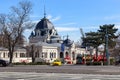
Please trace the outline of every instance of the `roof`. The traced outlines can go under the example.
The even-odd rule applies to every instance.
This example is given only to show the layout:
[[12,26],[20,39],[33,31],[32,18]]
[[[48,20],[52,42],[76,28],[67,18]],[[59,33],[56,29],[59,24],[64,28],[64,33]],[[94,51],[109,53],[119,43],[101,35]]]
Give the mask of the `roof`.
[[39,24],[37,24],[35,29],[53,29],[54,27],[52,23],[45,17],[42,19],[40,19],[42,20],[37,23]]
[[53,43],[51,44],[43,42],[39,42],[34,44],[37,46],[43,46],[56,47],[60,47],[62,45],[59,43]]
[[74,43],[69,39],[67,37],[67,39],[63,41],[63,44],[68,47],[69,47]]
[[0,47],[0,51],[8,51],[8,49],[3,47]]

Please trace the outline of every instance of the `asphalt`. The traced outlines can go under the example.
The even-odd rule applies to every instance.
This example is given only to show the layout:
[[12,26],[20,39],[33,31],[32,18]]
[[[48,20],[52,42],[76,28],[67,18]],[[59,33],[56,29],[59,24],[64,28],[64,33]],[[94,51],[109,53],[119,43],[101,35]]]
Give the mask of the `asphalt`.
[[120,75],[106,75],[92,74],[71,74],[57,73],[37,73],[33,72],[35,73],[31,72],[27,73],[29,72],[0,72],[0,80],[120,80]]
[[0,72],[29,72],[44,73],[60,73],[75,74],[94,74],[109,75],[120,75],[120,66],[92,66],[78,65],[67,65],[57,66],[43,65],[13,65],[15,66],[1,67],[0,68]]

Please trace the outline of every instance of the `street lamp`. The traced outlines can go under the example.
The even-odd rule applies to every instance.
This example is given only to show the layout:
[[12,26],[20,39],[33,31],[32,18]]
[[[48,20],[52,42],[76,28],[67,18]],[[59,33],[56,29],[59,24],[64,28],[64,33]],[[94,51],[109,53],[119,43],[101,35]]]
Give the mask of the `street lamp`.
[[105,39],[105,43],[106,47],[105,45],[106,52],[107,64],[108,66],[110,63],[109,58],[108,45],[108,32],[107,27],[106,25],[106,30]]

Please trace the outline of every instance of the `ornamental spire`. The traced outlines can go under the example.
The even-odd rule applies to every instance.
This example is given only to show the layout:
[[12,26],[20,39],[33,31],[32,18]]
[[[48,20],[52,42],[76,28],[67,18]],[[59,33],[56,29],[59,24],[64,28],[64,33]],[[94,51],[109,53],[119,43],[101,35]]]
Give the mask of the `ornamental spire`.
[[46,18],[46,13],[45,4],[44,7],[44,18]]
[[45,4],[45,0],[44,1],[44,18],[46,18],[46,11]]

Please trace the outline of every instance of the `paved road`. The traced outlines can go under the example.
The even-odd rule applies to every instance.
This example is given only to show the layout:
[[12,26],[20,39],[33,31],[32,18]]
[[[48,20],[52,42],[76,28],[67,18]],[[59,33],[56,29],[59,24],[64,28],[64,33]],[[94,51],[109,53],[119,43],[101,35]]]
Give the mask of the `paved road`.
[[23,65],[21,66],[6,67],[0,67],[0,72],[30,72],[45,73],[62,73],[77,74],[100,74],[115,75],[120,75],[120,66],[87,66],[73,65],[60,66],[56,66],[42,65],[33,65],[29,66],[31,65],[25,65],[27,66]]
[[71,74],[57,73],[39,73],[31,72],[33,73],[29,72],[30,73],[22,72],[0,72],[0,80],[120,80],[120,75],[101,75],[97,74],[99,75],[91,74]]

